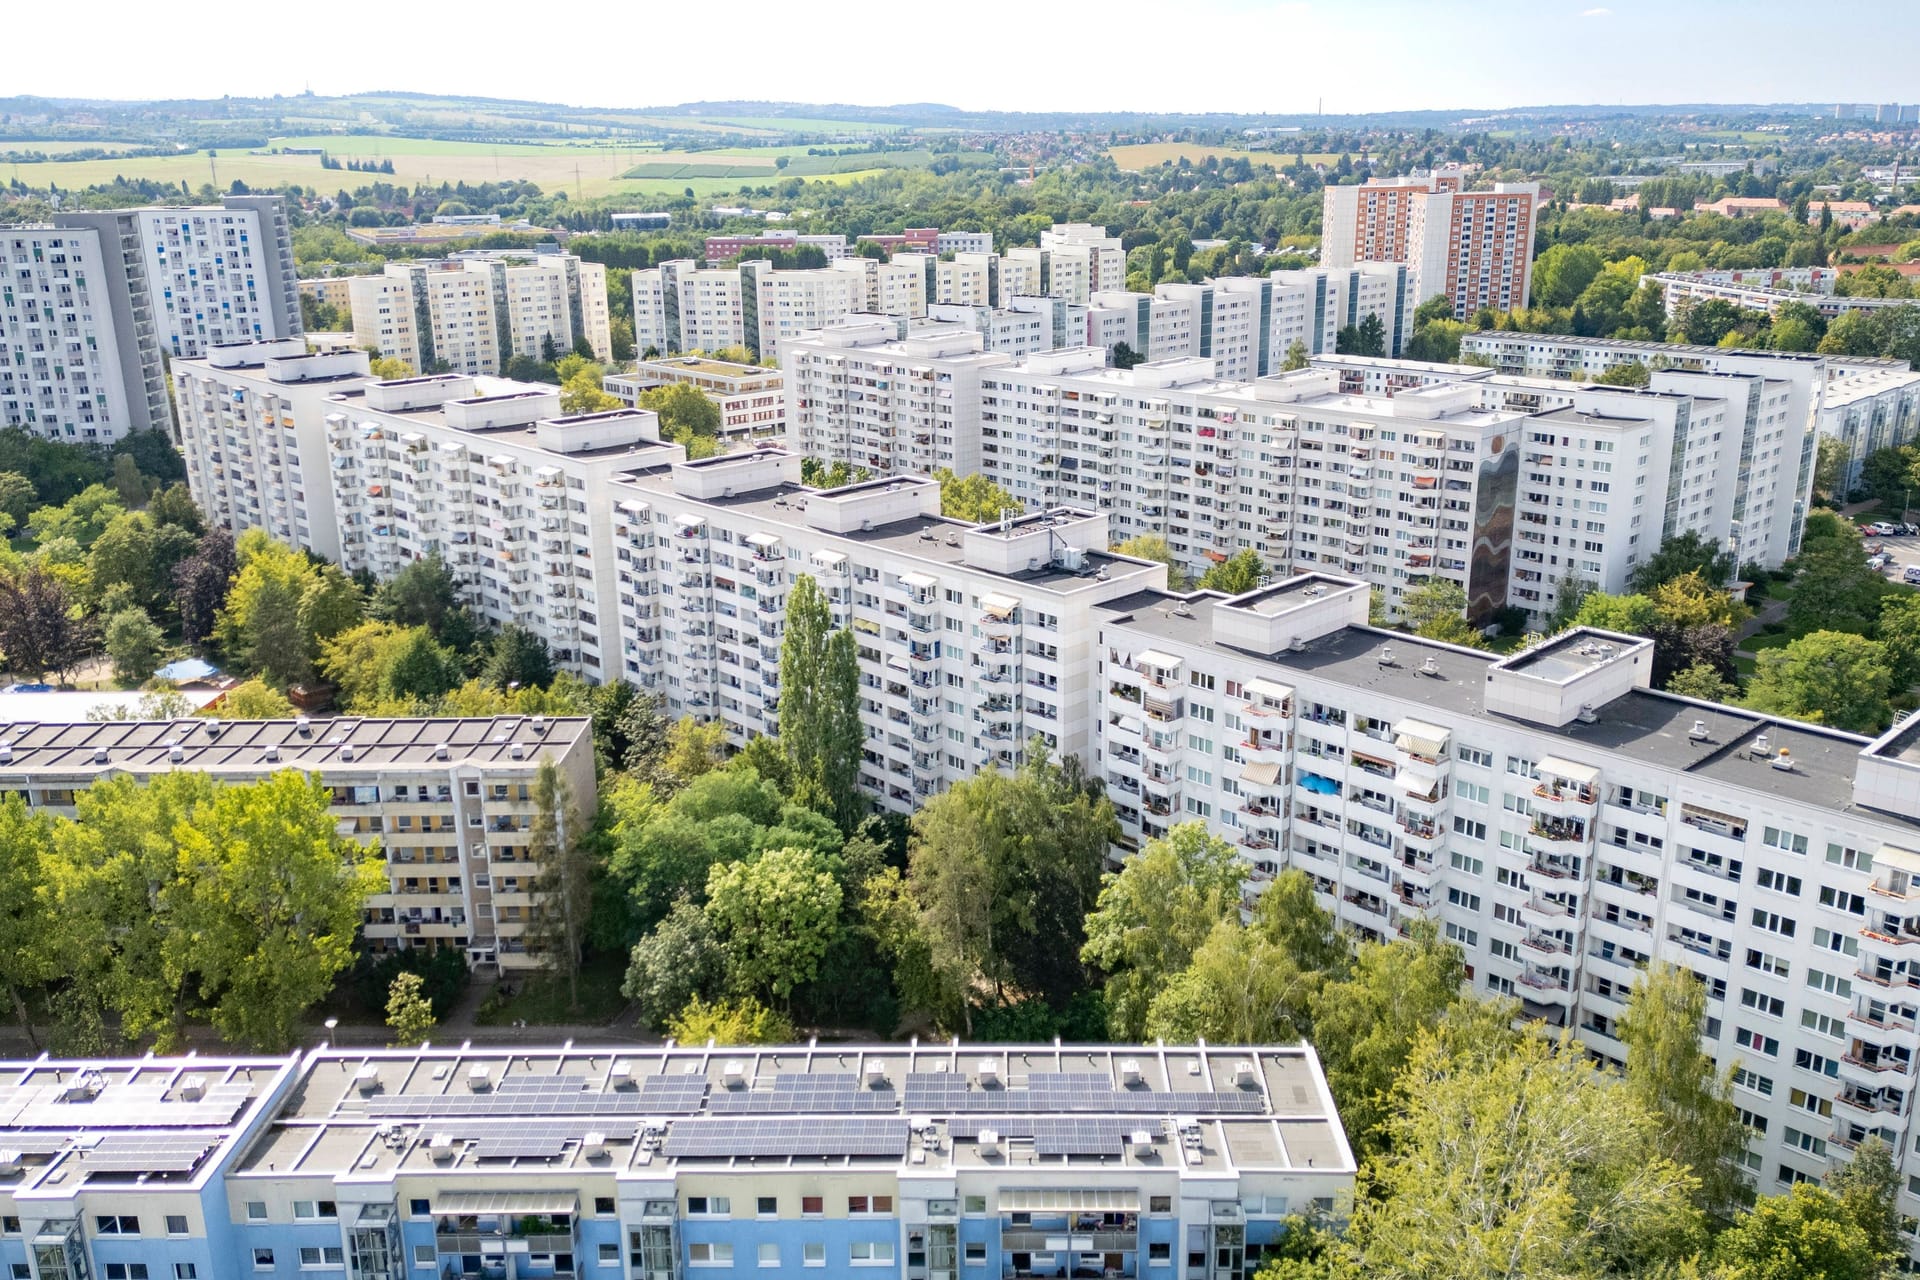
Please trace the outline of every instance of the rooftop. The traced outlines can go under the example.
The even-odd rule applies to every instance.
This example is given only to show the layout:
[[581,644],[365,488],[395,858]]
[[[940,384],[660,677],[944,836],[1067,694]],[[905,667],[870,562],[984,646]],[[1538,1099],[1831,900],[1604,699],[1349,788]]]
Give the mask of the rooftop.
[[617,376],[634,376],[657,370],[671,370],[717,378],[756,378],[779,373],[776,369],[748,364],[698,357],[686,356],[639,361],[634,374]]
[[[1552,727],[1487,713],[1482,704],[1488,669],[1500,660],[1498,656],[1370,627],[1348,627],[1273,655],[1251,653],[1213,641],[1213,611],[1224,599],[1211,591],[1183,597],[1147,590],[1104,603],[1095,614],[1107,625],[1124,625],[1154,641],[1166,641],[1266,661],[1283,681],[1290,671],[1461,717],[1502,721],[1540,735],[1568,740],[1569,746],[1710,778],[1718,783],[1781,796],[1790,801],[1919,831],[1920,821],[1854,803],[1854,771],[1868,738],[1734,707],[1707,703],[1656,691],[1635,690],[1595,708],[1593,719]],[[1544,671],[1526,671],[1559,680],[1585,670],[1556,643],[1519,660],[1519,669],[1545,664]],[[1794,768],[1785,771],[1749,754],[1752,741],[1764,731],[1773,749],[1788,748]],[[1704,722],[1705,735],[1694,737],[1696,722]],[[1431,656],[1436,672],[1422,670]]]
[[225,721],[214,718],[73,723],[0,720],[0,778],[54,774],[91,775],[109,771],[162,772],[182,768],[253,775],[269,767],[316,769],[350,763],[361,770],[408,766],[500,765],[524,759],[530,766],[542,748],[561,751],[591,731],[588,717],[505,716],[472,718],[367,718],[252,720]]
[[538,1188],[542,1175],[587,1170],[612,1175],[655,1167],[787,1168],[869,1166],[1037,1166],[1126,1169],[1307,1169],[1351,1172],[1354,1164],[1316,1058],[1308,1047],[925,1045],[910,1044],[758,1047],[538,1048],[483,1049],[461,1046],[395,1050],[320,1050],[310,1055],[280,1108],[235,1166],[236,1175],[450,1173],[517,1176],[519,1188]]

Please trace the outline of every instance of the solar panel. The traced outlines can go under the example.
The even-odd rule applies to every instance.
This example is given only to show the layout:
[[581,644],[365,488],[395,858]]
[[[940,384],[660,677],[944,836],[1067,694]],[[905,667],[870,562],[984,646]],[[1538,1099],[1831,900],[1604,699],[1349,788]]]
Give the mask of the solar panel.
[[965,1077],[947,1073],[911,1073],[902,1092],[907,1113],[946,1116],[986,1113],[1173,1115],[1262,1114],[1266,1103],[1257,1091],[1208,1091],[1174,1092],[1114,1087],[1110,1079],[1102,1073],[1031,1073],[1026,1088],[998,1089],[971,1088]]
[[651,1075],[640,1082],[638,1096],[645,1105],[644,1109],[650,1114],[691,1114],[699,1111],[706,1093],[707,1081],[703,1075]]
[[730,1118],[726,1119],[684,1119],[671,1122],[661,1150],[667,1157],[796,1156],[868,1155],[905,1157],[910,1136],[906,1120],[897,1118],[805,1119]]
[[522,1090],[499,1093],[402,1095],[374,1099],[367,1104],[367,1115],[377,1118],[410,1117],[471,1117],[641,1115],[650,1112],[645,1098],[637,1091],[601,1092],[569,1089],[565,1090]]
[[579,1122],[520,1121],[461,1126],[457,1131],[460,1136],[474,1140],[474,1156],[478,1159],[548,1158],[558,1157],[568,1144],[582,1142],[588,1132],[599,1132],[609,1141],[632,1141],[637,1127],[634,1123],[605,1124]]
[[225,1134],[199,1134],[189,1135],[167,1134],[111,1134],[100,1138],[96,1145],[82,1153],[80,1167],[87,1173],[163,1173],[191,1171],[208,1152],[225,1138]]
[[63,1150],[74,1135],[70,1133],[63,1133],[47,1131],[30,1132],[24,1131],[0,1131],[0,1150],[16,1151],[22,1154],[50,1154]]
[[1123,1155],[1128,1136],[1140,1126],[1132,1121],[1073,1117],[1037,1117],[1032,1121],[1035,1155]]
[[948,1124],[948,1132],[951,1138],[963,1140],[977,1140],[981,1131],[990,1130],[1005,1138],[1029,1138],[1034,1136],[1034,1118],[1029,1116],[985,1115],[974,1116],[954,1117]]

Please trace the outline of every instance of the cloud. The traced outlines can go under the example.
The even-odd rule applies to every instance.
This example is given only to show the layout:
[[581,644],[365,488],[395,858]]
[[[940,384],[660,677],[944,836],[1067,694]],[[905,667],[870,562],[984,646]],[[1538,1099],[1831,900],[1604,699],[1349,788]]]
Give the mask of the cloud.
[[1613,11],[1606,7],[1596,7],[1583,10],[1580,16],[1591,19],[1598,18],[1604,18],[1612,16]]

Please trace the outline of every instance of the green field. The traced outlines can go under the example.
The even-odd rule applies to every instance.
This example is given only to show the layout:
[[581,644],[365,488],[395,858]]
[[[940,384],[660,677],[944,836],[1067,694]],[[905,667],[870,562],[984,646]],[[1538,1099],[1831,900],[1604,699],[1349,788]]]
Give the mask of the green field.
[[[931,159],[925,151],[833,157],[806,157],[804,147],[730,148],[724,151],[666,151],[657,145],[623,140],[564,143],[475,143],[385,135],[318,134],[271,139],[271,148],[322,148],[335,160],[392,161],[395,173],[385,180],[408,184],[527,180],[547,191],[564,189],[577,198],[611,195],[679,194],[690,185],[698,197],[733,191],[743,182],[761,184],[787,177],[847,179],[889,167],[922,167]],[[57,186],[66,190],[111,182],[117,177],[224,187],[237,178],[254,187],[298,184],[323,190],[351,188],[381,179],[384,175],[321,169],[319,156],[234,152],[192,152],[168,156],[16,164],[0,167],[0,177],[17,178],[33,187]],[[790,156],[788,169],[776,169],[777,156]]]
[[52,140],[18,140],[10,139],[0,140],[0,153],[13,152],[37,152],[48,155],[61,155],[84,150],[101,150],[111,152],[123,152],[149,145],[116,139],[69,139]]
[[[1199,143],[1159,142],[1130,144],[1109,148],[1107,153],[1119,168],[1126,170],[1142,170],[1185,159],[1192,163],[1200,163],[1209,155],[1222,160],[1241,158],[1255,164],[1283,166],[1292,162],[1294,153],[1283,148],[1278,150],[1249,150],[1242,148]],[[1330,153],[1307,153],[1304,158],[1307,164],[1330,164],[1337,161],[1338,156]]]

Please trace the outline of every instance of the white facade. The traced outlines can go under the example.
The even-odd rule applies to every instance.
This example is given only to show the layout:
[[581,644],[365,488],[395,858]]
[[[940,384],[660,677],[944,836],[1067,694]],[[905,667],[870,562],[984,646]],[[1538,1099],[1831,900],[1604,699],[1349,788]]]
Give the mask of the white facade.
[[279,541],[337,561],[341,556],[326,419],[328,398],[369,381],[367,353],[358,350],[310,355],[299,338],[272,342],[226,345],[197,360],[176,360],[172,367],[181,438],[192,496],[210,522],[238,533],[260,527]]
[[538,359],[550,347],[564,354],[583,338],[600,361],[612,359],[605,267],[565,254],[490,250],[461,254],[453,258],[389,263],[381,275],[352,278],[349,284],[357,342],[386,356],[404,360],[417,371],[438,367],[469,374],[498,374],[513,355]]
[[1072,262],[1075,274],[1084,271],[1085,291],[1071,298],[1075,301],[1085,302],[1090,291],[1125,288],[1125,253],[1119,237],[1110,235],[1104,227],[1087,224],[1056,224],[1040,234],[1040,249],[1053,253],[1056,267],[1064,260]]
[[155,319],[167,352],[175,358],[201,356],[213,345],[300,336],[302,331],[291,239],[282,196],[228,196],[221,206],[146,208],[137,211]]
[[1647,277],[1661,287],[1668,317],[1677,324],[1691,306],[1708,299],[1724,301],[1743,309],[1775,314],[1782,305],[1791,302],[1811,306],[1830,319],[1851,310],[1872,310],[1912,305],[1911,299],[1837,295],[1834,291],[1839,272],[1829,268],[1811,267],[1654,273]]
[[[1920,771],[1912,727],[1877,741],[1649,691],[1650,641],[1583,630],[1505,659],[1368,629],[1366,588],[1331,578],[1306,578],[1239,597],[1138,595],[1101,611],[1103,774],[1133,840],[1197,817],[1241,847],[1250,864],[1250,897],[1287,865],[1307,871],[1327,908],[1363,936],[1390,937],[1414,917],[1433,917],[1463,949],[1478,989],[1520,997],[1524,1013],[1570,1029],[1604,1058],[1624,1059],[1615,1028],[1638,965],[1658,957],[1697,972],[1709,993],[1707,1047],[1733,1074],[1735,1094],[1754,1131],[1748,1173],[1764,1193],[1822,1173],[1871,1132],[1887,1138],[1904,1175],[1920,1171],[1908,1105],[1917,1085],[1907,988],[1920,831]],[[1920,1197],[1902,1176],[1901,1213],[1920,1214]]]
[[[764,363],[778,364],[782,343],[864,309],[868,296],[869,272],[864,259],[845,258],[821,269],[781,270],[762,260],[749,260],[734,268],[701,269],[686,260],[632,273],[636,343],[643,355],[650,351],[663,356],[692,351],[715,351],[729,347],[744,347]],[[894,298],[896,289],[912,288],[890,271],[887,297]],[[874,291],[878,291],[878,271],[874,272]]]
[[1920,434],[1920,371],[1856,365],[1838,359],[1829,361],[1825,386],[1819,401],[1818,428],[1821,435],[1837,439],[1846,446],[1847,463],[1839,486],[1842,496],[1861,485],[1865,458],[1873,452],[1912,443]]
[[754,441],[779,441],[785,438],[785,400],[781,370],[691,357],[636,361],[631,372],[607,376],[602,388],[630,407],[638,408],[640,395],[659,386],[682,383],[700,388],[720,411],[719,437],[732,444]]
[[130,212],[63,215],[62,225],[0,228],[0,254],[7,274],[0,284],[0,425],[68,442],[107,443],[133,430],[166,429],[170,422],[160,348],[155,338],[137,221]]

